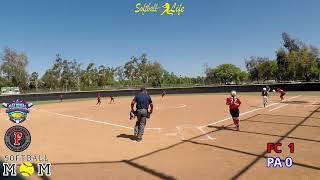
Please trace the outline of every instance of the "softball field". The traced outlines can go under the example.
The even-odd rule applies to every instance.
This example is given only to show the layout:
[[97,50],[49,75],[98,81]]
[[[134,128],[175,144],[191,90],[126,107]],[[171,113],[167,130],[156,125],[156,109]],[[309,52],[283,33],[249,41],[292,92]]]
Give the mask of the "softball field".
[[[238,93],[242,103],[240,108],[241,114],[240,131],[235,130],[225,102],[226,94],[169,95],[162,98],[158,96],[152,96],[155,108],[154,112],[148,121],[143,141],[137,142],[133,140],[133,127],[136,120],[129,120],[130,103],[133,97],[116,97],[115,104],[109,104],[109,98],[103,96],[101,106],[97,106],[94,98],[87,100],[56,102],[37,104],[32,108],[27,120],[22,124],[31,132],[32,140],[30,147],[23,153],[28,154],[46,154],[52,165],[52,176],[46,179],[149,179],[209,179],[284,179],[316,179],[320,177],[320,99],[317,94],[293,93],[288,92],[285,102],[279,102],[279,97],[273,94],[267,107],[263,108],[260,93]],[[283,160],[290,156],[293,160],[293,166],[280,168],[267,167],[266,158],[278,156]],[[1,108],[0,131],[5,132],[12,124],[5,113],[5,109]],[[282,154],[267,153],[267,143],[282,143]],[[287,145],[294,142],[295,153],[290,153]],[[1,149],[2,154],[14,154],[7,149]],[[30,179],[41,179],[37,175],[32,175]],[[3,141],[0,141],[1,147],[6,147]]]

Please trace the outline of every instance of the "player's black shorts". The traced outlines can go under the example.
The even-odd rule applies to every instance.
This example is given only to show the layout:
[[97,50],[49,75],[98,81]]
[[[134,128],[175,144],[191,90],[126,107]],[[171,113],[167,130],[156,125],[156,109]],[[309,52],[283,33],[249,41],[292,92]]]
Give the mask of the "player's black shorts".
[[232,117],[239,117],[239,109],[238,108],[236,109],[230,109],[230,113]]
[[286,94],[284,93],[283,93],[279,96],[282,97]]

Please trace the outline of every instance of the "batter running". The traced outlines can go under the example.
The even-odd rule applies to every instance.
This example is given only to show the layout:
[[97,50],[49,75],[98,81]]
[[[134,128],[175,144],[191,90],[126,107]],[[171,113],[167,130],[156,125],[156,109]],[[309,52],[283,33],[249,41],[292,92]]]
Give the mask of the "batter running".
[[240,122],[239,115],[240,111],[239,113],[239,108],[241,104],[241,102],[239,98],[236,98],[236,91],[231,91],[231,97],[227,98],[226,101],[226,105],[229,105],[229,111],[232,117],[234,123],[237,130],[239,131],[239,126]]

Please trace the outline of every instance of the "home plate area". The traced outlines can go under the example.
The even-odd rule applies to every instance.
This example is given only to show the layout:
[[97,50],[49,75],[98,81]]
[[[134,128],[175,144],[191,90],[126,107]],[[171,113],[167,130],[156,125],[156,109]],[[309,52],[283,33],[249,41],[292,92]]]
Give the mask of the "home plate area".
[[192,139],[203,140],[214,140],[216,139],[210,136],[200,127],[192,125],[178,125],[180,126],[176,126],[177,131],[177,135],[182,139],[180,140],[188,140]]

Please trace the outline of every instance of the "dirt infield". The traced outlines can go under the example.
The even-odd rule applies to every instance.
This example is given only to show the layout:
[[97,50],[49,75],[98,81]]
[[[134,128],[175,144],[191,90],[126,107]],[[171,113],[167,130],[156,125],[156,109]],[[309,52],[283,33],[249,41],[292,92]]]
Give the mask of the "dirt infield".
[[[259,92],[255,95],[243,93],[239,95],[243,103],[240,110],[241,116],[240,131],[236,131],[229,116],[228,108],[225,104],[226,95],[217,94],[167,96],[163,99],[157,95],[153,97],[155,108],[154,114],[148,121],[143,141],[137,142],[132,139],[134,120],[129,120],[129,107],[132,98],[116,98],[116,104],[109,104],[109,98],[103,97],[101,106],[95,106],[96,99],[35,105],[32,109],[28,121],[22,124],[32,133],[32,141],[30,147],[22,154],[46,154],[52,164],[52,175],[49,179],[275,179],[316,179],[320,177],[320,98],[314,95],[306,96],[302,93],[293,95],[289,93],[286,101],[280,102],[278,96],[272,96],[268,106],[263,108]],[[294,163],[292,168],[266,168],[266,157],[280,156],[283,160],[287,157],[292,157]],[[268,142],[273,143],[279,142],[283,144],[283,154],[267,153],[267,146]],[[2,134],[12,125],[2,107],[0,127]],[[3,141],[0,141],[1,154],[15,154],[7,149]],[[290,153],[287,145],[295,142],[295,153]],[[39,179],[35,174],[31,179]]]

